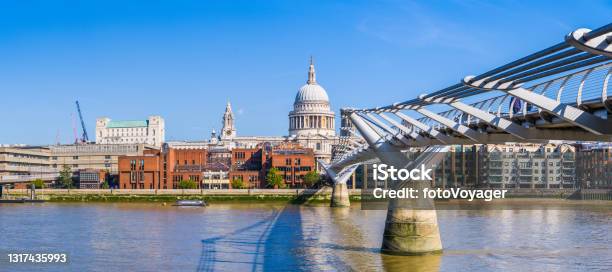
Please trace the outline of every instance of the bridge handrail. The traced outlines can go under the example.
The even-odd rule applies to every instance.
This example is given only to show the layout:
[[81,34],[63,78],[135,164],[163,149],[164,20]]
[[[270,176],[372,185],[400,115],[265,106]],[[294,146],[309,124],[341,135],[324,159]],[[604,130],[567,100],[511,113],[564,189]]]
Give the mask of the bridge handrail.
[[[533,82],[550,76],[559,75],[587,67],[592,67],[602,63],[609,62],[611,59],[608,52],[604,50],[603,55],[593,54],[598,53],[591,50],[585,50],[583,46],[578,46],[572,37],[576,36],[575,33],[579,33],[583,34],[582,38],[585,43],[589,40],[612,34],[612,23],[591,31],[584,29],[579,29],[567,35],[565,41],[527,56],[488,71],[469,79],[463,79],[469,83],[481,81],[484,83],[493,83],[498,82],[498,84],[508,83],[512,86],[517,86],[524,83]],[[486,90],[473,88],[462,82],[440,90],[425,94],[420,97],[402,102],[380,107],[365,109],[370,111],[387,110],[391,110],[401,108],[408,106],[423,106],[427,104],[423,99],[441,98],[439,97],[456,99],[468,97],[487,92]]]

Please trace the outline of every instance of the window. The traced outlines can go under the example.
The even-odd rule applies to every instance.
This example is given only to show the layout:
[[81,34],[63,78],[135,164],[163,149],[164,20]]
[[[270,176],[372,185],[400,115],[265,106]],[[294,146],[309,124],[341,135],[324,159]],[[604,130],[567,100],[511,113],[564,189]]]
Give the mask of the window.
[[73,164],[73,168],[78,168],[78,164]]
[[285,165],[291,165],[291,159],[289,158],[288,157],[285,161]]
[[140,170],[144,170],[144,160],[140,160]]
[[110,155],[106,155],[105,158],[105,159],[109,160],[107,159],[111,159],[111,156]]
[[77,156],[73,156],[73,157],[74,160],[78,160],[80,158]]

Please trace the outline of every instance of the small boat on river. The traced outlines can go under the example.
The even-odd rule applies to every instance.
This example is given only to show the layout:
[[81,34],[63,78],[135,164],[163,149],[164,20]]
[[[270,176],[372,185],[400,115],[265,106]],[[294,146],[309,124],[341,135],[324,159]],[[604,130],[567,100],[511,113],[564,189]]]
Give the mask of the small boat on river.
[[176,206],[195,206],[204,207],[208,205],[206,201],[200,200],[179,200],[173,205]]

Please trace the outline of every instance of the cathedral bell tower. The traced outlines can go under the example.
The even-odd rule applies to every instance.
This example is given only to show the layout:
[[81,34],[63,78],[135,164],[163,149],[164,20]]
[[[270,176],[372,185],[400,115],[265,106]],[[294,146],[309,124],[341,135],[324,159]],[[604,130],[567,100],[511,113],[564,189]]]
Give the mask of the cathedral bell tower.
[[235,137],[236,135],[236,130],[234,124],[234,118],[230,103],[228,100],[223,118],[223,124],[220,136],[222,140],[231,139]]

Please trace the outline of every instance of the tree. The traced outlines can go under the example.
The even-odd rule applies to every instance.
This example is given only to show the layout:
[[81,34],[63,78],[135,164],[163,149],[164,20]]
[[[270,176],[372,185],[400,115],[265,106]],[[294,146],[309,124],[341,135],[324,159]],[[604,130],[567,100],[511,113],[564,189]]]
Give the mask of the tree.
[[36,189],[40,189],[44,188],[45,185],[43,180],[39,178],[40,179],[36,179],[31,182],[31,183]]
[[284,184],[283,178],[279,173],[278,169],[274,168],[271,168],[268,172],[266,176],[267,185],[276,189],[279,188],[284,188],[285,186],[285,182]]
[[311,187],[317,183],[320,179],[320,175],[315,171],[310,171],[304,176],[303,180],[304,184],[308,187]]
[[181,189],[197,189],[197,183],[194,181],[190,179],[188,180],[181,180],[179,183],[178,187]]
[[245,189],[246,187],[246,186],[242,178],[243,177],[237,177],[231,181],[231,185],[233,189]]
[[60,175],[59,180],[62,187],[70,189],[71,188],[72,188],[73,183],[72,176],[72,172],[71,168],[67,165],[64,165],[61,171],[60,170]]
[[106,181],[104,181],[101,185],[101,189],[109,189],[109,187],[110,187],[108,182]]

